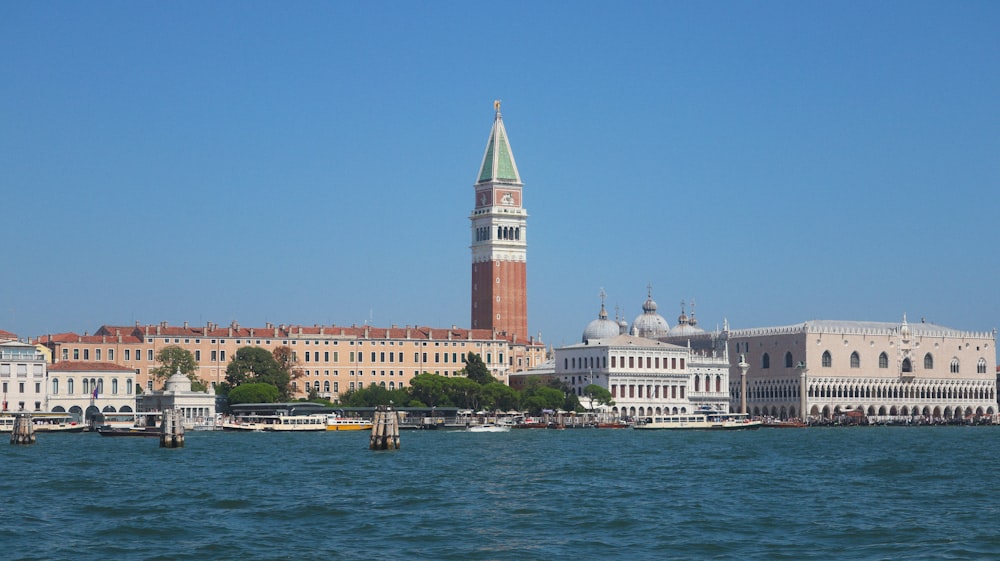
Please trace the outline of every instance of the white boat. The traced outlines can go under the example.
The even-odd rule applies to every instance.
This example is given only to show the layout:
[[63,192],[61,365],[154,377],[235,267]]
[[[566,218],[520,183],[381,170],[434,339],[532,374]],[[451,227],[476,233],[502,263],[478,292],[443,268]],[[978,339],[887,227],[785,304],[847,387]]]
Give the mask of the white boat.
[[[36,413],[30,414],[34,427],[34,432],[82,432],[86,429],[86,425],[75,421],[70,415],[63,413]],[[16,414],[4,413],[0,415],[0,433],[9,433],[13,431]]]
[[512,426],[508,425],[501,425],[490,423],[474,425],[469,425],[466,430],[468,432],[509,432]]
[[369,430],[374,426],[371,420],[352,417],[345,417],[335,414],[327,415],[326,426],[326,430],[331,431],[350,431]]
[[279,432],[296,432],[327,431],[327,416],[323,414],[312,414],[310,415],[249,415],[234,418],[223,423],[221,428],[228,431],[256,431]]
[[747,414],[739,413],[726,413],[710,410],[700,409],[696,412],[680,414],[646,417],[640,418],[633,428],[639,430],[731,430],[754,429],[761,427],[761,421],[750,419]]

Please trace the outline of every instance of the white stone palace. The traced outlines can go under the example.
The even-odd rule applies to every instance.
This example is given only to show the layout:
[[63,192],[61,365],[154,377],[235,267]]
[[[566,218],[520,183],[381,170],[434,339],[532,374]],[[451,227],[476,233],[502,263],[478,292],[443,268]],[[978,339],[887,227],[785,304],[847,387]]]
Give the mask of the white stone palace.
[[555,349],[554,374],[581,396],[586,385],[595,384],[609,390],[614,401],[610,411],[623,418],[651,415],[686,413],[701,407],[709,407],[714,410],[728,412],[730,403],[729,360],[725,346],[719,352],[713,349],[705,350],[660,341],[652,338],[669,334],[669,324],[656,312],[657,306],[650,293],[643,307],[643,314],[637,317],[630,328],[626,322],[609,319],[604,303],[605,294],[601,293],[602,303],[598,318],[587,325],[580,344]]
[[755,328],[687,335],[684,340],[708,347],[723,345],[729,349],[731,407],[738,411],[742,408],[741,357],[746,365],[746,407],[749,414],[783,419],[808,417],[814,420],[830,419],[840,416],[863,416],[876,421],[944,421],[967,420],[996,415],[998,410],[995,348],[996,332],[969,332],[925,322],[909,323],[904,315],[900,323],[882,322],[814,320],[791,326]]

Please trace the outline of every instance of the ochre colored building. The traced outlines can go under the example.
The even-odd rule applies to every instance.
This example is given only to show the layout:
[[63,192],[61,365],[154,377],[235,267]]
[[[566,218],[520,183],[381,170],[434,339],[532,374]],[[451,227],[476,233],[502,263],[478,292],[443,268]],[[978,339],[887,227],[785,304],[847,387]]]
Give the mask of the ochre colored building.
[[469,352],[479,354],[494,376],[506,383],[510,372],[526,369],[541,363],[545,354],[545,345],[531,341],[520,341],[483,329],[413,327],[333,326],[292,326],[267,324],[263,327],[244,327],[235,322],[223,327],[213,323],[202,326],[172,326],[164,322],[156,325],[102,326],[93,336],[70,333],[43,336],[36,341],[52,350],[53,362],[68,361],[112,362],[134,370],[136,382],[145,392],[158,389],[149,375],[150,370],[158,366],[155,358],[160,349],[175,345],[190,351],[198,364],[198,376],[207,383],[218,384],[225,380],[226,367],[239,348],[253,346],[271,351],[282,346],[292,349],[294,361],[292,389],[296,396],[305,396],[311,388],[324,397],[333,398],[351,389],[378,384],[390,389],[406,387],[413,376],[425,372],[449,376],[458,375]]

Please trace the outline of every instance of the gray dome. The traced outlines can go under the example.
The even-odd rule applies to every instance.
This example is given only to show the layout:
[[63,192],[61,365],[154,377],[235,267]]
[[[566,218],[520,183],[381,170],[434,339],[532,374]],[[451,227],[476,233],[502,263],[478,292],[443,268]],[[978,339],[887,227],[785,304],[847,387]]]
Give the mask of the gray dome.
[[191,392],[191,386],[192,388],[191,380],[185,375],[178,370],[175,374],[171,375],[167,380],[165,384],[165,391],[184,392]]
[[692,300],[692,313],[690,317],[685,314],[683,301],[681,304],[681,312],[678,318],[678,324],[669,330],[669,336],[680,336],[704,333],[703,329],[697,327],[697,321],[694,315],[694,304]]
[[619,335],[619,327],[618,323],[612,320],[608,319],[608,315],[602,301],[602,304],[598,319],[591,321],[587,326],[583,333],[582,342],[586,342],[591,339],[600,339],[611,338]]
[[643,313],[635,318],[632,325],[632,332],[641,337],[650,338],[655,338],[668,335],[670,327],[666,320],[656,312],[657,306],[651,295],[651,288],[648,297],[642,307]]
[[697,334],[704,333],[703,329],[693,326],[689,324],[685,323],[686,324],[680,324],[675,326],[669,330],[669,337],[677,336],[692,335]]

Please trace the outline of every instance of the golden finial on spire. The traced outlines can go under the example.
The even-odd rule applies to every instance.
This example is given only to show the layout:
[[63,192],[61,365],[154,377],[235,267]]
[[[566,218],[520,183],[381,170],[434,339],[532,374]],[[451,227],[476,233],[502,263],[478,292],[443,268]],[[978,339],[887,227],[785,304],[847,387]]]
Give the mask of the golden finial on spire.
[[500,111],[501,101],[499,100],[495,100],[494,103],[494,107],[495,111],[499,112]]

